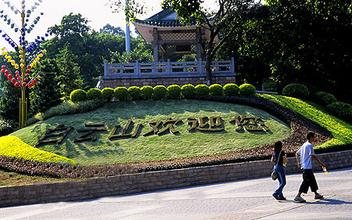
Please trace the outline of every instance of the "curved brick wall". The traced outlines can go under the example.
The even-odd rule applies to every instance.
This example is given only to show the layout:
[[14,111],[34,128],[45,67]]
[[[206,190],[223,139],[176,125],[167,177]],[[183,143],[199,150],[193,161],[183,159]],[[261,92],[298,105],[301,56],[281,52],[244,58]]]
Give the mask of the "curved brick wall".
[[[273,166],[269,160],[262,161],[257,161],[238,163],[209,166],[190,168],[160,171],[149,172],[100,178],[95,178],[82,181],[25,186],[0,188],[0,207],[38,203],[69,201],[97,198],[101,197],[149,191],[162,189],[224,182],[261,177],[269,177]],[[352,150],[339,152],[322,154],[319,157],[328,164],[330,169],[342,168],[352,166]],[[287,168],[287,173],[294,173],[298,172],[296,167],[294,158],[289,158],[289,165]]]

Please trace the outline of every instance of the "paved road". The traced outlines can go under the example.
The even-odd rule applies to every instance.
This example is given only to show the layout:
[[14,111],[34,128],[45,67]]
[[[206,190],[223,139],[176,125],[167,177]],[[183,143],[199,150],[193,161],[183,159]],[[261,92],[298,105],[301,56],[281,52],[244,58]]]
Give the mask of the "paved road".
[[[73,220],[84,219],[95,220],[99,219],[104,220],[114,219],[123,220],[127,219],[136,220],[170,220],[225,219],[301,219],[352,219],[352,168],[331,172],[327,174],[317,173],[316,177],[321,189],[321,193],[325,195],[327,199],[318,201],[314,200],[311,192],[304,197],[308,202],[304,204],[298,204],[291,201],[281,202],[276,201],[270,196],[276,184],[268,178],[204,186],[162,191],[135,195],[110,197],[88,201],[25,206],[0,209],[0,220],[30,219],[37,220],[51,220],[58,219]],[[289,175],[288,184],[285,189],[285,194],[288,199],[293,199],[299,186],[301,179],[301,175]]]

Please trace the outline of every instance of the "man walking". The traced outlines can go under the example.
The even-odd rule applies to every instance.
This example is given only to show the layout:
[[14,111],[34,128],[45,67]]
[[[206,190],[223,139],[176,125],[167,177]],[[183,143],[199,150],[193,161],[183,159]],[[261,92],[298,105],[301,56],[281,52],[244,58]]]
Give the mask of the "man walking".
[[301,196],[302,193],[306,194],[310,186],[311,190],[311,191],[315,193],[315,199],[323,199],[323,196],[317,192],[318,188],[318,187],[312,168],[312,159],[315,159],[322,167],[326,167],[324,163],[321,162],[314,152],[313,145],[315,141],[315,133],[311,132],[308,132],[307,136],[307,140],[296,153],[296,159],[298,168],[302,169],[303,175],[303,181],[301,185],[298,193],[294,200],[296,202],[302,203],[306,202]]

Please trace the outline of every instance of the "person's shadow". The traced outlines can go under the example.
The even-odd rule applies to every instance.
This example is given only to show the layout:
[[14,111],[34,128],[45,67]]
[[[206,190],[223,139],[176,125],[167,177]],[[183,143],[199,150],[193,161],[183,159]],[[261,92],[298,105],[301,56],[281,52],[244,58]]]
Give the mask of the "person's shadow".
[[346,201],[335,199],[327,199],[329,198],[318,201],[312,202],[307,202],[307,204],[318,204],[323,205],[321,204],[326,205],[343,205],[348,204],[346,205],[352,204],[352,201]]

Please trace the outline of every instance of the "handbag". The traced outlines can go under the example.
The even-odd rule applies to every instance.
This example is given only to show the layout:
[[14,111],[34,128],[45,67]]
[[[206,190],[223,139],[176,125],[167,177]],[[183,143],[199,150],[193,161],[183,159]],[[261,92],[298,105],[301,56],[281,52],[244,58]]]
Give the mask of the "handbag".
[[[273,179],[275,181],[277,178],[278,180],[278,172],[274,169],[271,174],[272,181]],[[283,151],[280,151],[278,158],[276,162],[275,166],[277,166],[280,159],[281,153]]]

